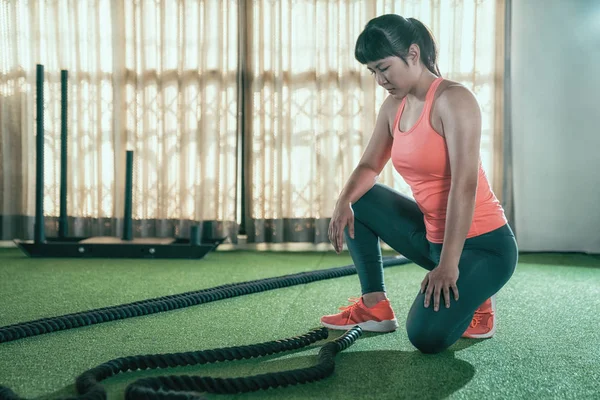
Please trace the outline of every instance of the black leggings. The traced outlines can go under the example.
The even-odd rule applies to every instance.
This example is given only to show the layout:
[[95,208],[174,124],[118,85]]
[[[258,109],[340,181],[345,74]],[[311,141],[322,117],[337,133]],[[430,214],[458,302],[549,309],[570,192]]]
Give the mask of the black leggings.
[[[439,311],[433,311],[433,301],[428,308],[424,308],[424,294],[417,295],[408,314],[406,326],[409,339],[416,348],[425,353],[437,353],[446,349],[458,340],[468,327],[476,310],[482,303],[500,290],[511,277],[516,267],[518,256],[518,248],[512,231],[508,224],[489,233],[467,239],[459,262],[459,277],[457,283],[460,297],[457,302],[451,293],[451,308],[445,308],[442,296]],[[349,251],[358,272],[362,293],[385,291],[380,243],[379,238],[396,251],[427,270],[432,270],[439,262],[442,245],[427,241],[423,215],[414,200],[384,185],[377,184],[352,205],[355,219],[355,238],[351,240],[346,227],[345,236]]]

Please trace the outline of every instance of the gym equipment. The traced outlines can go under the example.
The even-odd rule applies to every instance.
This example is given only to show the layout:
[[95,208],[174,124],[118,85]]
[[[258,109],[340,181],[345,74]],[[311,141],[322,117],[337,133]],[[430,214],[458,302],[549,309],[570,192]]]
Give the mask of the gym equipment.
[[126,151],[126,176],[123,233],[122,237],[68,237],[67,220],[67,90],[68,70],[61,70],[61,106],[60,211],[57,237],[46,237],[43,205],[44,181],[44,66],[38,63],[36,71],[36,105],[37,109],[36,124],[36,198],[34,232],[34,240],[14,240],[15,244],[27,255],[33,257],[78,257],[89,258],[93,257],[112,258],[187,258],[200,259],[218,247],[226,238],[205,238],[201,240],[199,225],[190,226],[190,238],[133,238],[132,225],[133,151]]
[[[161,312],[248,294],[356,274],[355,265],[346,266],[224,285],[202,290],[66,315],[0,327],[0,343],[37,335],[115,320]],[[126,400],[139,399],[201,399],[199,392],[222,393],[232,394],[316,381],[332,375],[335,367],[334,356],[351,345],[363,332],[357,325],[337,339],[323,345],[319,352],[319,363],[313,367],[249,377],[231,378],[217,378],[194,376],[167,376],[139,379],[127,387],[125,396]],[[300,348],[328,337],[328,329],[318,328],[298,337],[245,346],[184,353],[148,355],[125,357],[109,361],[87,371],[76,379],[76,387],[79,394],[78,399],[106,399],[106,392],[99,382],[118,373],[140,369],[173,367],[262,356]],[[404,256],[383,258],[383,268],[410,263]],[[22,399],[9,388],[0,386],[0,400],[13,400]]]
[[[318,364],[312,367],[238,378],[217,378],[183,375],[172,375],[139,379],[127,387],[125,395],[126,400],[161,399],[204,399],[200,392],[224,394],[233,394],[311,382],[323,379],[333,374],[335,367],[334,355],[352,345],[363,332],[359,326],[355,326],[336,339],[323,345],[319,351]],[[150,369],[193,365],[254,358],[303,348],[328,337],[328,328],[319,328],[311,331],[301,336],[246,346],[233,347],[192,352],[156,355],[144,355],[115,359],[102,364],[85,372],[76,379],[76,387],[80,396],[75,399],[106,399],[106,392],[99,382],[119,373],[131,371]],[[12,390],[0,386],[0,400],[14,400],[21,399]]]

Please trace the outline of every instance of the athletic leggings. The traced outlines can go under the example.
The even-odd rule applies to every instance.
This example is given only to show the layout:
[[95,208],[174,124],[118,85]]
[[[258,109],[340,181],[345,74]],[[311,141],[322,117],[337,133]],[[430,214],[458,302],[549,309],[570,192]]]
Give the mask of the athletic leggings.
[[[476,309],[505,285],[515,270],[518,257],[518,248],[511,228],[508,224],[491,232],[467,239],[459,262],[459,277],[457,281],[459,300],[455,300],[451,289],[451,308],[446,308],[442,293],[439,310],[435,313],[432,300],[428,308],[424,307],[424,294],[418,293],[407,316],[406,328],[409,340],[422,353],[437,353],[446,349],[458,340],[468,327]],[[423,216],[415,201],[384,185],[377,184],[351,206],[354,212],[355,239],[351,239],[346,228],[345,237],[349,251],[357,270],[363,294],[374,292],[385,292],[380,239],[402,255],[429,271],[435,268],[439,262],[442,244],[432,243],[427,240]]]

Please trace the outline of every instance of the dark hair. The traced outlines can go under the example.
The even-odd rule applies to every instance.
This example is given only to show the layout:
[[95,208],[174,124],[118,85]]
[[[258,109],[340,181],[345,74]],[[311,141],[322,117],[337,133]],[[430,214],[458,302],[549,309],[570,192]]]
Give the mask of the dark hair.
[[414,18],[407,18],[394,14],[387,14],[372,19],[367,24],[357,40],[355,48],[355,58],[362,64],[379,60],[391,56],[398,56],[407,64],[406,58],[410,45],[414,43],[420,47],[420,60],[434,75],[441,76],[437,63],[437,49],[434,37],[428,28],[421,22]]

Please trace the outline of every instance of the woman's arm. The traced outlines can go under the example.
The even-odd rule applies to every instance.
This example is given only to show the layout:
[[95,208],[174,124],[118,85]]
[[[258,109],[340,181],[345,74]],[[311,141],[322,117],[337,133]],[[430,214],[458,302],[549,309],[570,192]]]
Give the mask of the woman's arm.
[[389,119],[393,120],[399,104],[392,96],[388,96],[380,108],[372,136],[355,169],[350,176],[338,198],[338,202],[346,204],[355,202],[363,196],[366,192],[372,188],[381,172],[391,157],[391,151],[393,140]]
[[447,144],[451,174],[451,184],[447,206],[444,242],[439,265],[443,267],[457,268],[468,232],[470,228],[473,218],[478,180],[481,133],[481,112],[475,96],[463,86],[455,85],[449,87],[437,98],[444,136]]
[[338,253],[342,250],[344,230],[347,225],[350,237],[354,239],[354,217],[350,205],[362,197],[376,182],[377,178],[390,158],[393,140],[389,121],[397,109],[397,103],[390,95],[381,106],[373,133],[367,147],[362,156],[357,166],[351,174],[338,199],[329,225],[328,236],[334,248]]

